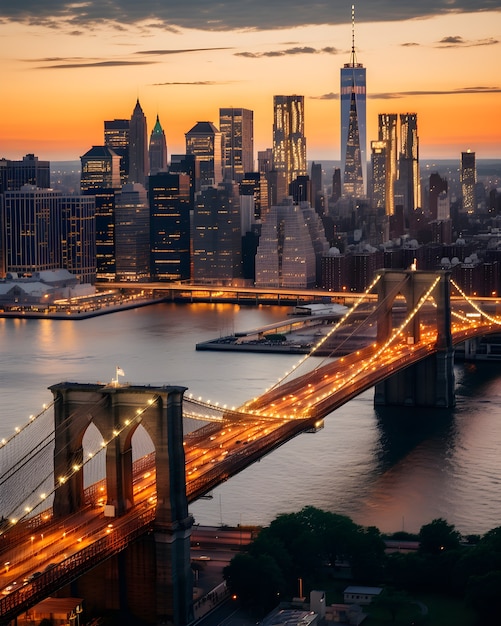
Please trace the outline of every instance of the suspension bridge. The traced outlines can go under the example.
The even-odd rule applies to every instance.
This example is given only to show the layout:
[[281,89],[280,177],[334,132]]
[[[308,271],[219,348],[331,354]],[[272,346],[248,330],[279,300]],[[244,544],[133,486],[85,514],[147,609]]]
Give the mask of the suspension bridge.
[[[369,287],[342,318],[293,367],[261,395],[236,408],[197,399],[183,387],[150,387],[112,384],[59,383],[51,387],[54,401],[0,444],[0,566],[0,624],[6,624],[52,593],[67,595],[75,589],[95,607],[119,607],[126,601],[130,610],[150,623],[168,622],[183,625],[191,622],[192,586],[190,564],[190,537],[192,522],[187,505],[300,433],[316,427],[335,409],[369,388],[375,387],[375,403],[446,408],[454,405],[453,346],[501,330],[501,321],[493,304],[486,307],[467,297],[447,272],[381,270]],[[340,358],[333,358],[342,344],[358,334],[369,338],[365,346]],[[147,433],[154,449],[137,453],[139,433]],[[183,418],[199,420],[201,427],[184,435]],[[99,591],[92,581],[104,579],[115,581]]]

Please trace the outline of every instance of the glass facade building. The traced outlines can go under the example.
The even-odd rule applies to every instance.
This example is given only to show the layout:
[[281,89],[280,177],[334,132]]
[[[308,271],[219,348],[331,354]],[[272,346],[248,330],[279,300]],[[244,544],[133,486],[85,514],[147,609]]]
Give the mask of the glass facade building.
[[245,173],[254,171],[254,161],[253,154],[254,150],[253,139],[253,111],[248,109],[240,108],[220,108],[220,112],[219,129],[223,136],[223,158],[224,180],[239,182],[243,179]]

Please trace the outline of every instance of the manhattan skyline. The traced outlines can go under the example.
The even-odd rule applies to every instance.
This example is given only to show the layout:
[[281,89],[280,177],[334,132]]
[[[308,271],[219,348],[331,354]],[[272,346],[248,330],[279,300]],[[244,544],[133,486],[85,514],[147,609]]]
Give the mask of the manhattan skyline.
[[[103,145],[104,120],[130,117],[138,97],[151,130],[158,114],[165,133],[170,154],[185,153],[184,134],[198,121],[211,121],[218,125],[219,107],[244,107],[254,111],[254,153],[272,146],[273,95],[294,93],[305,97],[305,132],[310,160],[336,160],[340,158],[339,70],[351,57],[351,2],[304,4],[299,2],[247,3],[192,1],[187,6],[153,0],[139,4],[123,0],[102,6],[93,0],[81,4],[50,0],[4,1],[0,8],[0,53],[4,85],[0,121],[0,157],[18,159],[28,152],[50,160],[77,160],[93,145]],[[357,60],[367,69],[367,142],[377,139],[378,114],[416,112],[419,118],[420,158],[460,158],[461,152],[471,148],[479,159],[501,157],[501,87],[493,69],[493,60],[500,57],[501,8],[494,0],[414,2],[366,1],[355,3]]]

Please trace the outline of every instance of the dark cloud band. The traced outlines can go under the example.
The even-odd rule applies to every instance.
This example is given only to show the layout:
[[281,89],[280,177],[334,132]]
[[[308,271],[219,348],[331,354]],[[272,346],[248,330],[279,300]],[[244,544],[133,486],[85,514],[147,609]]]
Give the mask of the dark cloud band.
[[[208,0],[192,0],[182,3],[177,0],[115,0],[88,0],[82,3],[60,0],[3,0],[0,4],[0,22],[12,20],[33,24],[43,24],[55,28],[69,25],[73,28],[82,28],[105,21],[114,23],[118,27],[150,21],[163,24],[166,29],[189,28],[219,31],[239,29],[256,29],[261,30],[296,27],[308,24],[342,24],[350,21],[351,13],[349,3],[333,3],[332,0],[315,2],[314,8],[303,0],[248,0],[212,2]],[[392,0],[372,0],[356,7],[356,18],[358,22],[396,21],[430,16],[440,14],[487,11],[501,11],[499,0],[456,0],[453,4],[448,0],[401,0],[397,3]]]

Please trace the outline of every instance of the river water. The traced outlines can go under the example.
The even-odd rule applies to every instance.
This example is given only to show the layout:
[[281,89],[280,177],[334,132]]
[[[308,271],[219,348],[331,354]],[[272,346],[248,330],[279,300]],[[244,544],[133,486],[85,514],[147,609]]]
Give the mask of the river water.
[[[190,507],[198,524],[267,524],[279,513],[297,511],[307,504],[346,515],[361,525],[374,525],[384,532],[403,530],[417,533],[422,525],[441,516],[463,533],[482,533],[499,525],[501,518],[501,364],[456,364],[457,406],[451,410],[421,410],[373,407],[373,390],[369,390],[325,418],[325,428],[314,434],[302,434],[217,488],[210,499],[199,500]],[[238,405],[263,391],[284,374],[300,358],[293,355],[195,351],[195,343],[285,319],[289,309],[282,307],[255,307],[208,304],[179,305],[166,303],[78,321],[0,319],[0,438],[9,436],[53,397],[47,387],[59,382],[110,382],[118,365],[126,372],[123,381],[139,384],[173,384],[186,386],[193,394],[221,404]]]

